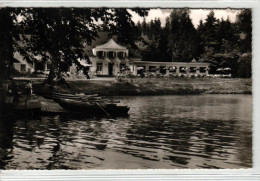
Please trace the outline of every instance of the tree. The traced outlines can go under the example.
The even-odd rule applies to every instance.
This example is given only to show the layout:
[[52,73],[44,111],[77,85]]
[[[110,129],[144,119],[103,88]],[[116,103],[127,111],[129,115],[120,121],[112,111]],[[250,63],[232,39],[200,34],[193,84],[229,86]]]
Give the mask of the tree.
[[[137,41],[136,43],[139,49],[140,49],[140,53],[142,56],[142,60],[145,61],[150,61],[165,62],[170,61],[170,56],[169,58],[167,50],[168,40],[168,35],[170,31],[169,28],[169,18],[168,21],[168,26],[167,24],[165,28],[161,26],[161,22],[159,18],[156,18],[147,23],[145,22],[142,23],[142,29],[141,40]],[[145,31],[142,30],[146,29],[145,30]]]
[[252,52],[251,54],[252,48],[252,13],[250,9],[243,9],[237,16],[237,22],[236,20],[235,27],[237,28],[238,38],[238,42],[237,42],[239,53],[240,51],[238,62],[237,76],[240,77],[250,78],[252,75]]
[[237,16],[236,24],[237,32],[239,36],[239,46],[241,51],[244,52],[251,52],[252,48],[252,13],[250,9],[245,9],[241,11]]
[[17,36],[13,22],[13,14],[11,10],[7,8],[0,8],[0,40],[1,38],[0,45],[0,79],[6,79],[10,77],[10,72],[12,71],[13,55],[13,44],[14,44],[13,40],[13,36]]
[[[128,42],[133,45],[133,35],[131,30],[135,29],[130,15],[126,9],[116,9],[98,8],[96,9],[84,8],[27,8],[25,9],[20,9],[19,15],[23,17],[21,21],[18,24],[22,33],[22,37],[18,41],[23,42],[23,46],[17,47],[19,52],[29,61],[36,61],[35,56],[40,56],[43,61],[51,60],[50,72],[47,81],[49,83],[53,83],[53,79],[65,70],[63,70],[64,65],[71,65],[74,63],[78,69],[83,70],[84,73],[87,73],[87,69],[80,63],[79,59],[86,59],[90,63],[88,56],[84,54],[83,48],[87,45],[91,43],[94,39],[98,37],[98,31],[105,27],[114,34],[117,34],[121,42]],[[143,16],[147,13],[145,9],[134,9],[132,10]],[[102,27],[99,22],[106,23]]]
[[141,25],[140,21],[138,21],[136,26],[138,29],[138,36],[141,37],[142,33],[142,23]]
[[233,77],[251,77],[251,32],[252,28],[251,21],[251,11],[246,9],[240,12],[237,17],[236,23],[231,23],[228,17],[227,20],[221,19],[219,22],[214,16],[213,10],[208,16],[205,23],[201,21],[198,27],[198,32],[200,36],[199,42],[200,48],[199,47],[200,54],[200,61],[210,62],[211,66],[211,73],[216,73],[215,71],[219,68],[223,68],[227,67],[231,68],[231,73]]
[[200,37],[202,41],[204,49],[204,51],[206,51],[210,48],[212,47],[215,51],[218,47],[217,48],[218,43],[217,40],[219,24],[219,21],[216,19],[213,11],[211,11],[208,15],[204,24],[203,25],[202,29],[201,27]]
[[[218,48],[219,52],[232,51],[237,45],[237,41],[234,28],[231,23],[228,17],[227,20],[223,20],[223,18],[222,18],[219,24],[219,26],[217,34],[218,34],[217,36]],[[226,45],[227,44],[229,45]]]
[[169,47],[169,53],[172,54],[172,61],[177,61],[186,62],[190,61],[197,56],[196,50],[197,44],[197,37],[196,30],[193,25],[189,16],[189,10],[187,9],[174,9],[170,16],[170,24],[171,24],[168,47]]
[[245,53],[241,55],[238,61],[237,76],[240,77],[247,78],[251,78],[252,74],[252,54],[250,53]]
[[211,11],[207,16],[205,23],[202,24],[202,20],[200,23],[198,30],[200,41],[200,50],[201,52],[199,60],[203,62],[209,62],[211,65],[211,72],[215,72],[219,66],[221,62],[221,58],[216,58],[218,57],[214,55],[217,53],[219,53],[219,44],[220,46],[218,39],[219,21],[216,19],[213,11]]
[[[127,9],[123,8],[114,8],[116,9],[111,9],[111,13],[113,14],[112,19],[111,26],[110,30],[112,33],[113,34],[118,36],[118,41],[124,44],[127,44],[131,46],[131,49],[136,49],[137,47],[135,43],[135,41],[139,39],[139,30],[138,28],[132,20],[131,18],[132,16]],[[131,9],[131,10],[136,12],[141,16],[145,16],[147,15],[147,11],[144,9],[134,8],[136,9]]]
[[204,29],[204,25],[202,20],[201,19],[197,28],[197,34],[198,34],[197,39],[198,43],[197,46],[198,44],[197,49],[197,53],[199,56],[203,54],[204,50],[204,48],[205,44],[203,40],[203,35],[202,37]]
[[143,35],[147,35],[147,26],[148,26],[146,22],[146,18],[144,16],[141,26],[142,24],[142,33]]

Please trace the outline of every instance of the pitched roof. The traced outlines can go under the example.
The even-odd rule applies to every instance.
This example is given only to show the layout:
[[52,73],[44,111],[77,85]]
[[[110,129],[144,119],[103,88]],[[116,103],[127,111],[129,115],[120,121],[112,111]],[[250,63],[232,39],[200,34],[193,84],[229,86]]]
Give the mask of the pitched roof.
[[98,46],[94,49],[108,49],[123,50],[127,50],[127,48],[123,46],[118,44],[112,39],[109,40],[109,41],[104,44]]

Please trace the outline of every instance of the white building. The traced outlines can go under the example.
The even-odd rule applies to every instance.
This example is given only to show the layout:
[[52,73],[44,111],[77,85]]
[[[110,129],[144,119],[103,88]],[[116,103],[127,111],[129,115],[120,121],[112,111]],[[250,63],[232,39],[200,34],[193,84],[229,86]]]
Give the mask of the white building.
[[111,76],[117,74],[123,67],[130,66],[130,61],[128,57],[129,55],[129,50],[125,47],[116,43],[113,39],[110,39],[104,44],[97,46],[96,47],[92,49],[93,56],[89,56],[91,63],[92,61],[92,66],[90,69],[91,73],[95,74],[96,75],[107,75]]
[[14,58],[15,62],[13,64],[14,69],[19,72],[22,73],[29,73],[34,72],[34,70],[33,63],[29,63],[17,52],[14,53]]
[[158,74],[167,75],[171,74],[178,75],[187,75],[191,74],[202,75],[208,75],[209,73],[209,63],[199,62],[197,62],[194,58],[192,62],[159,62],[139,61],[134,61],[133,63],[132,70],[135,75],[140,74],[140,72],[145,70],[151,72]]
[[141,58],[129,58],[129,50],[125,47],[116,43],[113,39],[109,39],[106,43],[99,45],[92,49],[92,55],[89,55],[92,66],[90,69],[91,73],[97,75],[106,75],[111,76],[116,74],[120,72],[122,68],[127,66],[132,71],[134,75],[138,75],[142,71],[147,71],[165,75],[174,74],[179,75],[184,74],[188,75],[193,73],[203,75],[208,75],[209,67],[210,63],[198,62],[194,59],[190,62],[159,62],[145,61],[141,61]]

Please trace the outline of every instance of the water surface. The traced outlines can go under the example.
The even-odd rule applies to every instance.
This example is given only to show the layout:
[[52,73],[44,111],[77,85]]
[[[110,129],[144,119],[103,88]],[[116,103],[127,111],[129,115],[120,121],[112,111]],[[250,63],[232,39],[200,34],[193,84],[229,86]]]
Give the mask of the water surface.
[[112,119],[108,118],[75,118],[65,119],[58,116],[44,117],[39,120],[12,120],[8,121],[0,120],[0,169],[135,169],[158,168],[172,169],[181,168],[252,168],[252,95],[201,95],[199,96],[158,96],[136,97],[120,97],[121,102],[130,106],[129,117]]

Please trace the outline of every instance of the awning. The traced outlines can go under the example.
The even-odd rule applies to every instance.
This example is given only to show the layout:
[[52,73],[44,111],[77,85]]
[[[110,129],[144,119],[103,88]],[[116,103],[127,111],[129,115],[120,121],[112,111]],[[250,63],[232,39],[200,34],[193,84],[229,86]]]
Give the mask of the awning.
[[87,67],[92,67],[92,65],[87,63],[86,64],[86,60],[83,60],[79,58],[77,59],[82,66]]
[[145,68],[144,67],[137,67],[137,70],[141,70]]
[[230,70],[232,69],[228,67],[223,69],[225,70],[228,71],[226,70]]
[[92,65],[91,64],[83,63],[85,62],[80,62],[81,65],[85,67],[92,67]]

